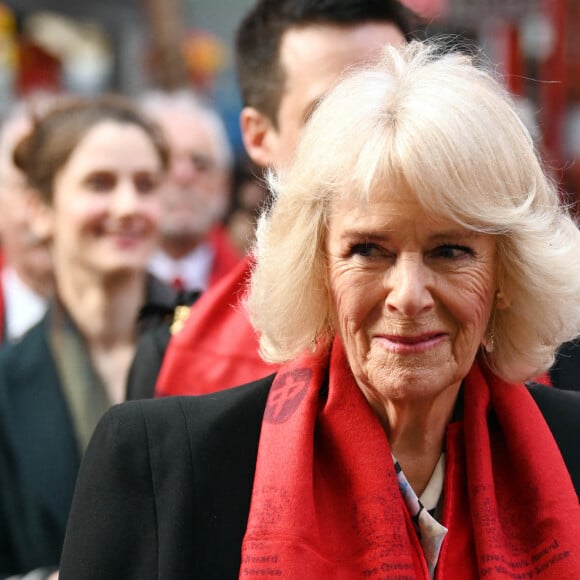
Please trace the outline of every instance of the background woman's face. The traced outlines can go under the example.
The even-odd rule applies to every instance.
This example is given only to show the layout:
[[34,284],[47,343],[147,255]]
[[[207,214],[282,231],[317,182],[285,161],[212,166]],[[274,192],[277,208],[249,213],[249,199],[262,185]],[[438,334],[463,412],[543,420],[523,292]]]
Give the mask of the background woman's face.
[[73,264],[104,275],[144,269],[158,241],[158,223],[160,208],[159,188],[162,176],[162,167],[158,152],[144,130],[135,125],[104,120],[92,127],[79,143],[66,163],[55,177],[52,214],[55,262]]
[[330,220],[327,246],[329,265],[329,281],[337,325],[357,382],[371,403],[383,399],[428,399],[458,387],[470,368],[485,333],[496,290],[496,241],[493,236],[472,232],[447,219],[435,217],[427,213],[414,201],[394,201],[378,196],[367,204],[353,201],[338,201]]

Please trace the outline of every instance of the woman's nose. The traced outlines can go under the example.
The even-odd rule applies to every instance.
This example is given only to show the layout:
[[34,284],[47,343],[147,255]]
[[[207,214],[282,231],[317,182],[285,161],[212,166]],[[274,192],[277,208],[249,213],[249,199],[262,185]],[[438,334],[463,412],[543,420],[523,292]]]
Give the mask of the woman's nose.
[[119,183],[116,191],[113,196],[112,204],[114,212],[119,215],[124,215],[133,214],[137,211],[139,204],[139,195],[133,182],[131,181]]
[[417,256],[408,257],[400,256],[390,271],[387,278],[387,290],[386,305],[389,310],[398,312],[407,317],[417,316],[433,307],[434,301],[431,290],[432,274],[429,269],[423,262],[422,258]]

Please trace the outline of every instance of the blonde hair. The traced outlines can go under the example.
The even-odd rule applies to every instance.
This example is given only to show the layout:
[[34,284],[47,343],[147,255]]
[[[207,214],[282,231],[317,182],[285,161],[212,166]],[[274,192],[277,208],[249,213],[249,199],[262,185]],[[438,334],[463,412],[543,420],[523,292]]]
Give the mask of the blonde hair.
[[292,359],[317,341],[330,340],[333,334],[325,252],[327,217],[332,201],[343,196],[357,196],[362,201],[379,188],[396,196],[412,196],[428,211],[450,218],[466,228],[498,236],[498,286],[509,301],[509,308],[495,311],[490,320],[496,348],[486,356],[495,372],[507,380],[523,380],[551,366],[557,346],[580,333],[580,232],[559,201],[558,191],[543,168],[529,133],[518,115],[513,101],[494,76],[463,53],[441,50],[440,42],[414,42],[402,48],[386,47],[380,64],[348,74],[319,106],[306,127],[293,164],[285,175],[271,176],[274,204],[260,219],[255,250],[256,260],[247,303],[254,326],[259,333],[262,357],[277,362]]

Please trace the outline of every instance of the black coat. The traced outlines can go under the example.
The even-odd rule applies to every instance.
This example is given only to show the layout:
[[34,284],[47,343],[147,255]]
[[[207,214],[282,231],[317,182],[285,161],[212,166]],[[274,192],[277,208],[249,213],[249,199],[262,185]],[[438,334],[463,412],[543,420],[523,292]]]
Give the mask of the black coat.
[[[0,352],[0,578],[41,568],[57,568],[59,561],[81,456],[67,400],[62,389],[62,382],[49,341],[51,317],[48,312],[40,323],[27,332],[19,342],[4,347]],[[175,292],[150,276],[147,283],[147,297],[149,308],[142,320],[142,335],[165,328],[171,318],[176,299]]]
[[[241,545],[248,517],[261,423],[272,376],[252,384],[202,397],[169,397],[164,399],[133,401],[111,409],[101,421],[87,450],[88,460],[81,467],[61,564],[60,580],[111,579],[177,579],[225,580],[238,577]],[[85,562],[101,562],[97,569]]]
[[0,351],[0,577],[39,568],[57,565],[80,460],[80,453],[68,409],[60,387],[60,378],[47,339],[49,318],[45,317],[39,324],[29,331],[19,343]]
[[[248,517],[261,422],[273,375],[254,383],[203,397],[171,397],[159,400],[130,402],[109,411],[97,429],[80,472],[61,564],[60,580],[94,580],[114,579],[135,580],[238,579],[241,545]],[[580,459],[576,451],[580,442],[580,394],[535,385],[530,389],[562,447],[578,491],[580,487]]]
[[562,345],[558,351],[555,362],[549,372],[551,383],[556,387],[562,389],[580,391],[580,339],[568,342]]

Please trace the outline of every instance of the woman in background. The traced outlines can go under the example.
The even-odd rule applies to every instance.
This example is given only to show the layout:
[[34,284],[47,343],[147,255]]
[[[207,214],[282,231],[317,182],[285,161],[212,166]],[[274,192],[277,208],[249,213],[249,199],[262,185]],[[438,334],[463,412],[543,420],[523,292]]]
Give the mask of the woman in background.
[[127,375],[133,357],[137,337],[136,322],[143,303],[172,303],[173,292],[147,274],[146,265],[158,241],[159,187],[167,166],[166,146],[158,130],[125,99],[110,96],[92,100],[73,99],[60,104],[34,123],[31,133],[15,148],[15,161],[36,194],[32,221],[38,235],[51,237],[57,295],[43,320],[26,334],[21,341],[0,354],[0,578],[39,569],[39,577],[57,568],[76,475],[82,454],[100,416],[112,404],[124,401]]

